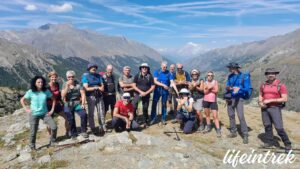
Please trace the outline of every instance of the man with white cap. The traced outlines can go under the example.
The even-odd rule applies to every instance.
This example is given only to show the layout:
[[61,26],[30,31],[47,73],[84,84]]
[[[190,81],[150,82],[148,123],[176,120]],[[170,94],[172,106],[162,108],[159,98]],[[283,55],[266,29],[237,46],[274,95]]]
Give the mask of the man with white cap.
[[137,110],[138,104],[141,99],[143,107],[143,114],[145,127],[146,126],[150,125],[149,124],[148,110],[150,97],[151,92],[155,89],[154,79],[150,72],[150,68],[148,64],[146,63],[142,63],[139,68],[141,70],[140,71],[134,78],[134,84],[135,94],[133,102],[134,108],[134,114],[135,120],[137,117]]
[[118,132],[125,130],[136,130],[139,128],[139,124],[134,120],[134,112],[133,114],[134,108],[131,102],[130,101],[131,97],[129,93],[127,92],[125,92],[122,96],[122,100],[118,100],[115,105],[114,112],[113,111],[112,127]]

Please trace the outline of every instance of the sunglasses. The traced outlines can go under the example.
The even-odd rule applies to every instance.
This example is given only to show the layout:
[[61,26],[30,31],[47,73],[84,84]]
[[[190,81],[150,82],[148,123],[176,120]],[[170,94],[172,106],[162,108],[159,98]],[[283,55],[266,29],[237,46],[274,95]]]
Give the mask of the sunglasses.
[[207,77],[212,77],[214,75],[207,75]]
[[199,74],[192,74],[192,76],[197,75]]
[[276,75],[276,73],[274,72],[268,72],[270,73],[265,73],[265,75]]
[[148,67],[140,67],[143,69],[148,69]]
[[69,76],[66,78],[74,78],[74,76]]
[[124,100],[128,100],[132,98],[130,97],[123,97]]
[[181,68],[176,68],[179,69],[183,69]]

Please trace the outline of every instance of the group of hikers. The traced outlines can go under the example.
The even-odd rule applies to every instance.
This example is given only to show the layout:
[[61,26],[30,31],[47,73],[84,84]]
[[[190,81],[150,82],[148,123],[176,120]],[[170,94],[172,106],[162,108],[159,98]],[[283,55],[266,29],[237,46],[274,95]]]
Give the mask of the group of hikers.
[[[166,125],[167,117],[167,107],[169,107],[169,117],[172,123],[179,123],[183,133],[188,134],[197,131],[204,133],[211,132],[214,126],[218,138],[221,138],[221,128],[218,116],[218,106],[217,97],[219,86],[213,71],[206,72],[204,79],[200,78],[200,71],[194,69],[189,72],[185,71],[182,64],[171,64],[168,71],[166,62],[162,62],[159,69],[151,73],[150,66],[146,63],[142,63],[139,67],[139,72],[134,76],[131,75],[131,69],[128,65],[123,68],[123,74],[117,79],[113,72],[113,65],[107,65],[106,72],[99,72],[96,64],[88,64],[86,73],[81,76],[81,81],[77,80],[75,72],[71,70],[66,72],[66,80],[60,90],[60,86],[58,82],[58,74],[53,71],[48,73],[49,81],[47,85],[45,77],[40,76],[36,76],[32,79],[30,88],[22,98],[21,103],[26,112],[29,113],[30,133],[30,137],[29,144],[32,149],[36,149],[36,136],[40,118],[47,124],[50,141],[49,146],[56,145],[57,126],[54,120],[54,116],[60,116],[64,118],[65,122],[66,136],[75,139],[78,135],[75,118],[75,112],[80,118],[80,133],[85,139],[91,134],[103,136],[108,130],[108,128],[115,129],[116,132],[135,130],[140,130],[157,123],[161,125]],[[259,99],[258,103],[262,111],[262,119],[267,140],[263,146],[267,148],[274,146],[275,142],[273,138],[272,125],[274,124],[276,130],[284,143],[286,151],[291,150],[291,143],[288,136],[283,127],[281,110],[287,100],[287,93],[286,86],[279,81],[275,76],[280,73],[272,67],[265,70],[266,80],[260,87]],[[230,73],[227,80],[224,98],[227,104],[227,108],[230,124],[230,131],[229,138],[237,137],[237,128],[235,118],[235,113],[239,117],[240,124],[244,144],[248,144],[248,128],[244,114],[244,101],[250,98],[252,90],[251,85],[250,75],[240,71],[241,67],[236,63],[229,63],[227,67]],[[107,127],[106,114],[110,110],[111,114],[111,125]],[[142,102],[142,117],[138,117],[139,102]],[[96,111],[99,127],[95,127],[94,114]],[[151,99],[151,93],[153,93],[150,117],[148,110]],[[213,126],[211,123],[211,114],[213,114]],[[91,132],[87,132],[87,123]],[[160,120],[157,113],[161,112]]]

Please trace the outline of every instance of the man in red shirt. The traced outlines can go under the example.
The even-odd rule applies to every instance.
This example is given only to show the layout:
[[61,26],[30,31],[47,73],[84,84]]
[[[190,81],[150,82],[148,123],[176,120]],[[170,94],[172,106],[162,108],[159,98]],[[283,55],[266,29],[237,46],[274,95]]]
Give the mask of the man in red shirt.
[[262,119],[265,129],[265,135],[267,139],[263,147],[267,148],[271,147],[276,144],[274,142],[272,125],[273,123],[278,134],[281,138],[284,143],[286,153],[288,153],[291,149],[291,143],[288,136],[283,127],[282,115],[281,110],[284,106],[284,103],[288,101],[288,98],[286,86],[279,81],[281,80],[276,79],[276,75],[280,72],[273,68],[267,68],[265,72],[266,78],[267,76],[267,81],[263,84],[260,86],[259,105],[261,107],[262,111]]
[[114,129],[118,132],[125,130],[138,130],[139,126],[139,124],[135,121],[133,120],[134,116],[133,111],[134,113],[134,108],[132,104],[131,102],[130,104],[130,98],[131,98],[130,94],[126,92],[122,96],[122,100],[120,100],[116,102],[113,114],[112,125]]

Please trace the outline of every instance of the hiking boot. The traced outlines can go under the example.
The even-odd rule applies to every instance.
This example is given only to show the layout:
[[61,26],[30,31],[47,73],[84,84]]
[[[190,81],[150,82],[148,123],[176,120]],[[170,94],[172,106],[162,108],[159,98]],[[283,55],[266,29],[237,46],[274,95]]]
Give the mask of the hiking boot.
[[234,132],[232,132],[228,135],[226,136],[229,138],[233,138],[237,137],[237,134]]
[[216,129],[217,137],[217,138],[221,138],[222,134],[221,136],[221,129]]
[[271,143],[267,142],[269,143],[264,143],[262,146],[262,148],[271,148],[275,145],[272,143]]
[[31,145],[29,146],[32,151],[36,151],[36,146],[35,145]]
[[94,136],[95,134],[95,137],[98,133],[97,129],[95,128],[91,129],[91,130]]
[[88,138],[90,136],[85,132],[83,132],[82,134],[81,132],[81,136],[84,138]]
[[248,138],[248,136],[244,136],[243,139],[243,144],[248,144],[249,143]]
[[74,136],[71,136],[72,141],[73,140],[77,140],[77,136],[76,135],[72,135]]
[[176,119],[172,119],[174,120],[171,120],[172,125],[173,124],[178,123],[178,120]]
[[65,136],[66,138],[70,138],[72,134],[71,133],[70,131],[66,131]]
[[205,125],[204,124],[200,124],[200,125],[197,130],[199,131],[203,131],[205,129]]
[[211,131],[212,129],[211,125],[206,125],[204,132],[205,133],[207,133]]
[[156,123],[156,120],[154,118],[152,121],[151,119],[150,125],[152,125]]
[[291,150],[292,152],[292,148],[290,144],[288,145],[286,145],[285,148],[285,153],[288,154]]
[[100,137],[101,136],[104,136],[105,134],[105,130],[101,128],[99,132]]
[[57,144],[58,143],[54,141],[50,141],[49,146],[48,144],[48,148],[51,147],[55,147]]

